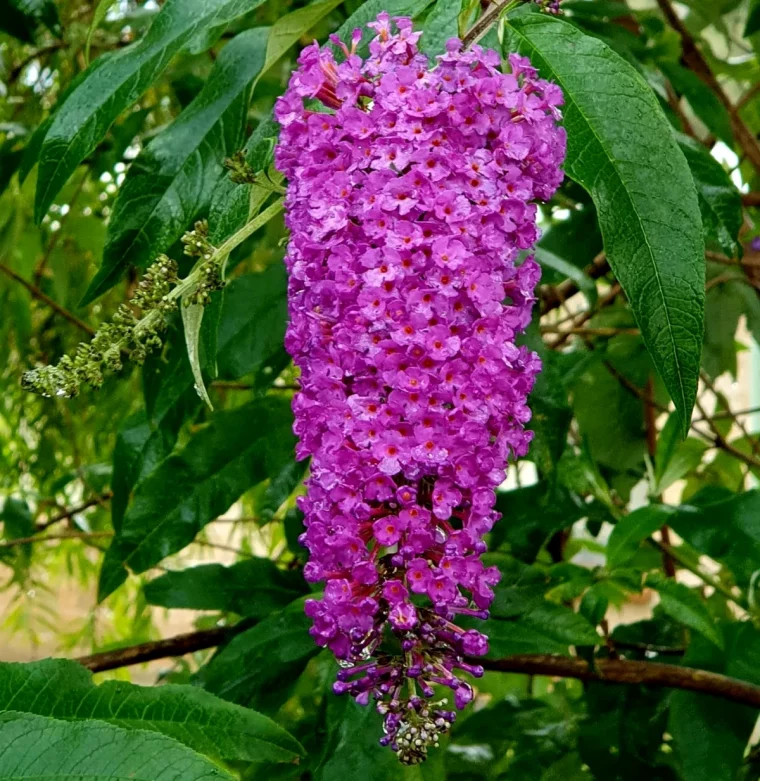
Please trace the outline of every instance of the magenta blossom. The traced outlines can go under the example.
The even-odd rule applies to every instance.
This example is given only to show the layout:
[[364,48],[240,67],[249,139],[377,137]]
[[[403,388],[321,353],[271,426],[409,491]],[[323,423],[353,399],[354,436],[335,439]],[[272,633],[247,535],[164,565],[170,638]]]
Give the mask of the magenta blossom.
[[503,481],[508,458],[526,455],[531,437],[526,400],[541,365],[537,356],[514,340],[530,321],[539,269],[532,256],[517,266],[516,261],[538,238],[535,201],[550,198],[561,182],[566,133],[558,125],[562,95],[557,86],[539,79],[527,58],[510,55],[510,73],[501,73],[498,54],[451,39],[435,64],[419,53],[411,21],[382,14],[370,26],[376,33],[365,60],[355,53],[361,34],[354,33],[351,49],[334,40],[344,56],[339,63],[331,49],[307,46],[275,113],[282,129],[275,162],[289,180],[285,216],[291,235],[287,256],[290,322],[285,344],[301,371],[301,390],[294,399],[299,458],[312,456],[307,496],[300,499],[307,529],[300,539],[311,554],[304,574],[311,582],[326,581],[323,598],[306,602],[316,643],[331,649],[342,665],[334,691],[351,693],[363,705],[373,698],[384,717],[385,738],[404,763],[420,762],[455,718],[444,702],[426,703],[437,685],[451,688],[457,708],[470,702],[474,692],[461,673],[479,676],[483,670],[465,659],[487,653],[487,637],[455,624],[457,614],[486,618],[499,571],[483,565],[484,537],[500,517],[494,509],[495,488]]

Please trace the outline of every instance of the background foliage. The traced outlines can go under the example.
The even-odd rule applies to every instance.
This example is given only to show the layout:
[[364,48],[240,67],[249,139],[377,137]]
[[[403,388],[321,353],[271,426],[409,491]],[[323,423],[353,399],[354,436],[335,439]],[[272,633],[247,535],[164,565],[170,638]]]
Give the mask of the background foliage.
[[[755,0],[566,0],[561,21],[520,6],[498,22],[500,7],[460,0],[267,0],[0,0],[0,570],[5,601],[3,636],[55,643],[57,655],[83,658],[0,665],[0,778],[44,775],[56,778],[309,779],[656,779],[706,781],[760,778],[757,709],[760,705],[760,490],[760,439],[752,434],[753,410],[730,408],[752,338],[760,338],[760,245],[755,240],[760,199],[760,4]],[[298,381],[282,346],[286,313],[278,176],[236,185],[223,162],[242,147],[251,172],[267,171],[276,130],[270,113],[303,44],[365,23],[382,10],[415,16],[430,55],[460,30],[482,30],[490,47],[524,52],[566,91],[567,181],[543,213],[541,305],[527,338],[546,367],[532,396],[535,438],[529,458],[511,468],[498,500],[505,519],[492,532],[489,557],[504,573],[487,629],[493,642],[475,704],[424,767],[406,770],[377,745],[379,717],[329,693],[334,663],[313,645],[301,604],[307,592],[295,501],[308,465],[294,463],[290,399]],[[71,399],[35,397],[20,387],[24,370],[55,362],[110,317],[160,252],[176,258],[185,277],[194,261],[182,255],[181,237],[201,218],[208,218],[213,245],[230,249],[227,286],[193,317],[173,317],[161,352]],[[55,616],[57,591],[73,586],[87,591],[91,613],[72,627]],[[194,611],[195,632],[161,642],[162,609]],[[127,665],[168,657],[155,688],[128,684]],[[659,595],[652,616],[629,624],[611,620],[644,592]],[[703,694],[688,689],[691,668],[731,678],[704,678]],[[198,564],[197,550],[226,561]],[[206,385],[213,412],[195,389]]]

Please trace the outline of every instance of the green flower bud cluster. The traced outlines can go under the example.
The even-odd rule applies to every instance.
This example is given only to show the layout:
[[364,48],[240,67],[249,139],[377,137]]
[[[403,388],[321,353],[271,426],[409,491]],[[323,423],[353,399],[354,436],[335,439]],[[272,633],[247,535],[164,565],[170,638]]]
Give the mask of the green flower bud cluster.
[[224,268],[230,252],[270,219],[282,210],[282,199],[270,205],[217,248],[210,244],[207,221],[200,221],[182,239],[186,255],[200,259],[189,274],[180,281],[176,262],[161,254],[146,272],[129,304],[121,305],[111,320],[99,328],[90,344],[80,344],[73,356],[64,356],[56,366],[42,367],[25,373],[22,378],[22,388],[47,397],[72,397],[77,395],[83,382],[97,388],[104,382],[104,370],[120,371],[124,355],[141,364],[149,352],[160,348],[162,341],[160,334],[167,328],[167,316],[177,309],[180,299],[187,306],[208,304],[212,293],[224,287]]
[[234,153],[231,157],[224,160],[224,165],[230,172],[230,180],[236,184],[252,184],[256,181],[257,173],[247,161],[244,152],[241,150]]
[[182,241],[185,247],[184,251],[187,256],[200,258],[202,261],[196,269],[199,279],[197,286],[184,300],[185,306],[196,305],[206,306],[210,302],[211,294],[225,286],[223,275],[224,271],[223,264],[217,256],[215,247],[209,242],[208,233],[208,224],[206,220],[195,222],[194,229],[183,236]]
[[[167,326],[167,315],[177,308],[176,299],[170,294],[179,282],[177,263],[163,254],[147,269],[130,303],[120,305],[110,322],[102,324],[89,344],[80,343],[73,356],[64,356],[56,366],[48,366],[26,372],[22,378],[22,388],[46,397],[75,397],[84,383],[98,389],[103,383],[105,370],[120,371],[123,367],[122,359],[125,355],[138,364],[142,364],[150,351],[160,348],[162,341],[160,334]],[[142,315],[139,319],[136,310]]]
[[276,193],[285,194],[285,189],[281,184],[283,177],[272,164],[267,170],[256,170],[247,162],[244,151],[238,151],[224,161],[225,167],[229,169],[231,181],[236,184],[253,184]]

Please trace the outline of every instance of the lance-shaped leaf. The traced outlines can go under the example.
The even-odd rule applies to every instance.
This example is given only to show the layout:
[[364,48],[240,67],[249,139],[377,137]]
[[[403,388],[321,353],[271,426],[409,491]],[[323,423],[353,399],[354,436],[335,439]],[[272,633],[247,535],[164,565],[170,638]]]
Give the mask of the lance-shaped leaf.
[[696,395],[704,324],[704,297],[705,261],[700,212],[693,180],[685,159],[654,96],[639,74],[600,40],[587,36],[570,24],[544,16],[529,14],[510,22],[505,39],[507,48],[529,56],[542,75],[561,85],[565,96],[565,125],[568,135],[567,174],[589,191],[595,203],[607,257],[630,302],[647,347],[680,414],[682,436],[686,431]]
[[287,690],[286,682],[293,682],[304,668],[310,658],[320,650],[308,632],[311,622],[304,612],[304,599],[299,599],[280,611],[271,615],[251,628],[233,638],[231,642],[219,651],[196,675],[195,682],[205,689],[224,699],[261,710],[269,695],[280,699]]
[[133,498],[115,538],[104,559],[99,586],[99,598],[104,599],[126,580],[126,566],[139,574],[189,544],[203,527],[224,512],[249,488],[267,479],[277,481],[284,470],[292,473],[295,443],[292,431],[292,414],[287,399],[266,398],[236,409],[216,414],[209,425],[197,433],[182,450],[166,459],[134,489]]
[[195,687],[174,685],[155,687],[136,686],[122,681],[109,681],[95,687],[90,673],[74,661],[48,659],[30,664],[0,663],[0,712],[13,711],[50,717],[64,721],[88,721],[96,719],[125,729],[157,732],[172,738],[199,753],[228,760],[280,762],[292,762],[303,755],[303,749],[293,737],[266,716],[229,703]]
[[253,83],[264,62],[268,29],[258,28],[240,34],[223,49],[204,88],[173,124],[149,143],[131,166],[115,203],[101,266],[85,296],[84,303],[89,302],[116,284],[129,264],[145,267],[160,253],[177,241],[196,217],[208,208],[212,192],[224,172],[223,162],[241,143]]
[[280,570],[272,560],[261,558],[251,558],[228,567],[218,564],[203,565],[165,574],[155,579],[145,586],[144,591],[147,603],[164,607],[200,610],[219,610],[233,612],[240,615],[260,619],[275,611],[283,608],[308,591],[307,586],[300,572]]
[[0,778],[10,780],[91,781],[158,781],[232,781],[233,777],[217,765],[174,740],[150,731],[125,730],[100,721],[70,722],[16,712],[0,713]]
[[41,221],[56,195],[80,163],[94,150],[116,118],[142,95],[166,67],[174,55],[187,45],[200,29],[226,24],[257,7],[264,0],[167,0],[142,40],[115,53],[99,57],[88,70],[57,111],[44,139],[40,155],[40,166],[35,206],[35,220]]

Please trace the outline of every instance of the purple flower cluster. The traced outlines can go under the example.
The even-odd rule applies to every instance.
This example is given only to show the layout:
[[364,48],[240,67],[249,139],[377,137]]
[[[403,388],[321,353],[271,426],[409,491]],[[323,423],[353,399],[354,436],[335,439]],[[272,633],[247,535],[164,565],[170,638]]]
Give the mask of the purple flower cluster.
[[384,744],[392,746],[404,762],[419,762],[455,716],[440,703],[428,704],[435,684],[451,688],[459,709],[474,695],[459,671],[480,675],[483,669],[464,658],[487,653],[487,637],[454,624],[455,615],[486,617],[500,573],[482,563],[483,538],[498,519],[494,490],[503,480],[509,455],[525,456],[532,435],[523,428],[531,417],[526,401],[541,363],[536,355],[514,341],[530,320],[539,269],[532,256],[516,267],[517,256],[537,240],[535,200],[548,200],[561,182],[566,134],[557,124],[563,95],[557,86],[538,79],[527,58],[511,55],[509,74],[500,73],[500,56],[474,45],[470,52],[452,38],[434,68],[420,52],[410,20],[381,15],[370,26],[376,33],[365,60],[356,53],[362,32],[354,31],[351,49],[333,39],[345,56],[339,63],[330,49],[307,46],[275,113],[282,129],[275,162],[289,180],[285,211],[291,236],[287,257],[290,321],[285,345],[300,368],[302,389],[294,399],[299,458],[312,456],[308,495],[300,500],[307,528],[301,539],[311,554],[304,574],[310,582],[326,581],[323,599],[306,602],[316,642],[331,649],[342,666],[334,691],[351,693],[363,705],[373,696],[385,718]]

